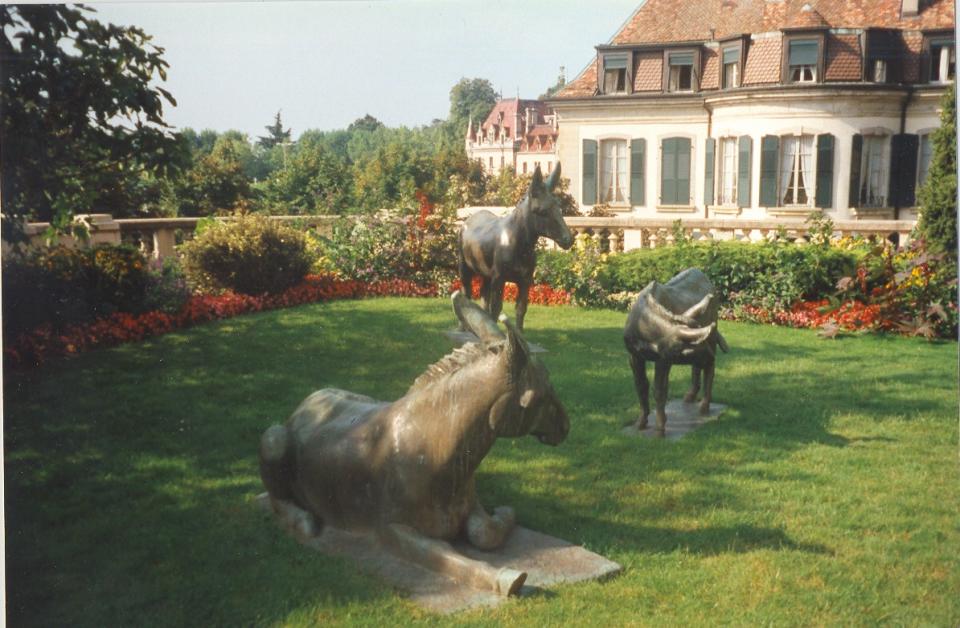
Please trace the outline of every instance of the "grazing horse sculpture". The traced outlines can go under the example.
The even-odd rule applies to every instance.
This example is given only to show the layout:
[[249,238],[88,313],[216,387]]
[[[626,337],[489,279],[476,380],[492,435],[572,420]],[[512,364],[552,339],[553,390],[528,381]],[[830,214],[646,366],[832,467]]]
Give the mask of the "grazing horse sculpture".
[[479,587],[507,595],[518,592],[527,574],[507,568],[499,569],[457,553],[446,541],[462,536],[479,549],[490,550],[500,547],[515,524],[514,509],[500,506],[491,517],[478,502],[473,474],[498,437],[536,436],[545,444],[558,445],[570,430],[568,418],[550,383],[547,370],[533,354],[515,327],[503,316],[506,334],[477,306],[455,292],[452,303],[459,320],[480,339],[478,343],[468,343],[428,368],[399,400],[392,403],[337,389],[318,390],[304,400],[284,425],[272,425],[262,436],[259,456],[261,476],[274,510],[299,537],[316,536],[325,524],[346,530],[373,532],[390,547],[418,563]]
[[560,163],[544,183],[539,166],[534,170],[532,181],[524,198],[509,215],[499,218],[489,211],[482,210],[469,217],[461,229],[459,241],[459,271],[462,285],[467,297],[471,297],[473,275],[482,276],[481,300],[484,307],[495,320],[501,311],[504,285],[508,281],[517,284],[518,290],[516,305],[516,327],[522,331],[528,299],[528,291],[532,282],[536,261],[535,248],[540,235],[551,239],[564,249],[569,249],[575,241],[563,218],[559,202],[553,191],[560,180]]
[[727,343],[717,329],[719,303],[713,284],[699,269],[691,268],[678,274],[665,284],[652,281],[641,291],[628,316],[624,334],[624,339],[634,377],[634,384],[642,406],[642,413],[636,423],[638,429],[646,429],[649,412],[649,384],[646,373],[645,360],[655,361],[654,389],[656,405],[657,430],[662,436],[665,431],[666,419],[665,409],[667,398],[670,368],[674,364],[690,364],[692,368],[692,385],[684,398],[684,402],[693,403],[700,391],[702,374],[704,394],[698,410],[704,415],[709,413],[715,370],[716,348],[718,344],[724,352],[728,351]]

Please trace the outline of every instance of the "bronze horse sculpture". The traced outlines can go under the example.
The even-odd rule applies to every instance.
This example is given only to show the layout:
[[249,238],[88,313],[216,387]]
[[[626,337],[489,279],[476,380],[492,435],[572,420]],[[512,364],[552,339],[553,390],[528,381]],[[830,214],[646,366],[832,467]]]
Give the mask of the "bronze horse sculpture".
[[649,384],[644,363],[648,360],[655,362],[654,388],[656,407],[657,432],[661,435],[665,434],[666,418],[665,409],[668,391],[670,369],[673,364],[689,364],[692,368],[692,384],[683,400],[688,403],[695,402],[700,389],[702,375],[704,395],[699,407],[700,414],[709,414],[715,371],[716,347],[728,352],[728,345],[717,329],[719,302],[712,282],[698,269],[692,268],[681,272],[664,285],[652,280],[641,292],[629,312],[624,334],[624,341],[629,354],[635,387],[642,406],[642,414],[636,422],[637,429],[646,429],[650,411],[649,400]]
[[504,284],[509,281],[517,284],[518,290],[516,305],[516,327],[522,331],[527,305],[529,288],[532,283],[536,260],[535,248],[539,237],[543,236],[553,240],[564,249],[569,249],[575,240],[564,221],[558,199],[553,193],[560,179],[560,163],[544,183],[539,166],[534,170],[532,181],[525,196],[510,214],[499,218],[485,209],[476,213],[466,220],[461,230],[459,240],[459,273],[463,288],[468,298],[472,296],[472,282],[474,275],[482,276],[481,300],[484,307],[494,319],[501,313]]
[[338,389],[319,389],[304,400],[284,425],[273,425],[262,436],[259,455],[261,476],[274,511],[300,537],[316,536],[326,524],[342,529],[375,533],[380,540],[413,561],[476,586],[509,595],[518,591],[527,574],[507,568],[498,570],[484,562],[470,559],[455,551],[447,541],[462,537],[478,548],[490,550],[500,547],[515,524],[514,509],[500,506],[491,517],[478,501],[473,474],[498,437],[536,436],[544,444],[557,445],[565,439],[570,425],[564,408],[551,386],[547,370],[531,352],[517,329],[503,316],[506,335],[484,311],[455,292],[453,302],[458,319],[480,339],[478,343],[468,343],[429,367],[399,400],[390,403]]

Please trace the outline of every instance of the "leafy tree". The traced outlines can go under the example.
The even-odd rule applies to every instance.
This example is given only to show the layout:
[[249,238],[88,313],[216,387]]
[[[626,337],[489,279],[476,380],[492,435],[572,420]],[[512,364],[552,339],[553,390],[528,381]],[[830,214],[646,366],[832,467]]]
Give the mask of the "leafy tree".
[[367,113],[365,116],[356,120],[348,126],[347,132],[351,132],[361,130],[370,131],[374,131],[385,127],[385,125],[374,117]]
[[472,116],[473,122],[483,121],[493,108],[497,101],[497,94],[489,80],[477,78],[473,79],[462,78],[450,91],[450,111],[448,122],[461,139],[465,133],[468,121]]
[[144,202],[142,181],[164,176],[185,165],[186,155],[163,119],[163,103],[176,104],[172,95],[154,83],[156,77],[165,81],[167,64],[162,57],[163,49],[150,43],[152,38],[139,28],[104,24],[92,18],[93,9],[79,5],[1,5],[0,10],[0,64],[4,68],[0,80],[0,129],[3,139],[0,149],[2,202],[4,215],[51,221],[55,229],[67,229],[75,212],[109,211],[121,217],[139,209]]
[[294,214],[343,213],[349,205],[350,171],[346,162],[321,143],[314,141],[305,142],[301,137],[298,148],[286,167],[275,172],[267,182],[264,193],[266,207],[271,213]]
[[932,157],[926,180],[917,193],[922,214],[917,229],[933,251],[944,251],[956,255],[958,243],[957,238],[957,144],[956,117],[956,88],[952,84],[942,99],[941,125],[932,135]]
[[269,133],[265,136],[259,136],[258,146],[269,149],[275,146],[290,142],[291,138],[291,128],[284,130],[281,118],[281,113],[279,110],[275,115],[274,124],[264,127]]
[[179,214],[186,216],[204,216],[216,214],[229,214],[236,210],[246,208],[254,198],[249,179],[243,170],[242,155],[242,147],[250,148],[245,142],[241,143],[229,138],[219,138],[211,153],[201,156],[181,180],[177,192],[179,203]]

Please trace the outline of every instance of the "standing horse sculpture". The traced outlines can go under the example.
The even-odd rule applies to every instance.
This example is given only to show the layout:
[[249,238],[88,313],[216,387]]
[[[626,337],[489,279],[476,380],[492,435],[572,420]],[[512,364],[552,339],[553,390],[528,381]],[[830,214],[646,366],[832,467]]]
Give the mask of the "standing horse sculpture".
[[717,329],[719,302],[712,282],[698,269],[692,268],[681,272],[664,285],[653,280],[641,291],[628,316],[624,334],[624,339],[634,377],[634,384],[642,406],[642,413],[636,423],[638,429],[646,429],[650,411],[649,400],[649,383],[646,373],[645,361],[650,360],[655,362],[654,390],[656,405],[657,432],[661,435],[665,434],[667,397],[670,371],[672,364],[688,364],[692,366],[692,384],[683,400],[688,403],[695,402],[700,389],[702,374],[704,394],[698,410],[702,416],[709,413],[715,371],[716,347],[728,352],[727,343]]
[[532,181],[524,198],[509,215],[499,218],[484,209],[469,217],[460,232],[459,245],[459,272],[463,288],[468,298],[472,296],[472,280],[475,274],[482,277],[481,300],[484,307],[495,320],[501,311],[504,285],[508,281],[517,284],[518,290],[516,305],[516,327],[522,331],[530,287],[536,263],[535,247],[539,237],[544,236],[553,240],[565,250],[572,246],[574,239],[563,218],[559,202],[553,191],[560,180],[560,163],[544,183],[539,166],[534,170]]
[[272,426],[262,435],[259,458],[261,475],[275,513],[299,536],[308,538],[319,533],[325,524],[348,530],[373,532],[390,547],[410,559],[472,585],[507,595],[518,592],[527,574],[508,568],[498,569],[458,553],[446,542],[462,536],[479,549],[490,550],[500,547],[515,524],[514,509],[500,506],[491,517],[478,502],[473,474],[498,437],[536,436],[545,444],[558,445],[570,430],[568,418],[550,383],[548,373],[507,318],[501,317],[506,334],[477,306],[455,292],[452,303],[459,320],[480,339],[480,343],[468,343],[428,368],[402,398],[392,403],[337,389],[322,389],[305,398],[285,424]]

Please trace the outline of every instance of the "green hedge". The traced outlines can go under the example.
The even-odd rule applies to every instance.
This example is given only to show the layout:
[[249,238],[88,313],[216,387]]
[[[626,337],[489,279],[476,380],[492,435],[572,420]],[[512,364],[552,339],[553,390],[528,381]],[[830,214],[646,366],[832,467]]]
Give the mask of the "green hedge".
[[[725,302],[749,299],[770,306],[788,306],[798,299],[821,298],[833,293],[838,279],[853,274],[861,253],[817,245],[800,246],[780,242],[753,244],[730,242],[693,243],[654,249],[640,249],[616,255],[602,256],[586,247],[579,246],[571,252],[541,251],[538,259],[537,280],[570,290],[578,285],[595,284],[584,295],[594,294],[593,298],[580,299],[585,305],[626,304],[628,296],[617,298],[621,293],[637,293],[652,280],[664,282],[683,270],[693,267],[701,269],[714,283]],[[583,276],[586,269],[592,277]]]

